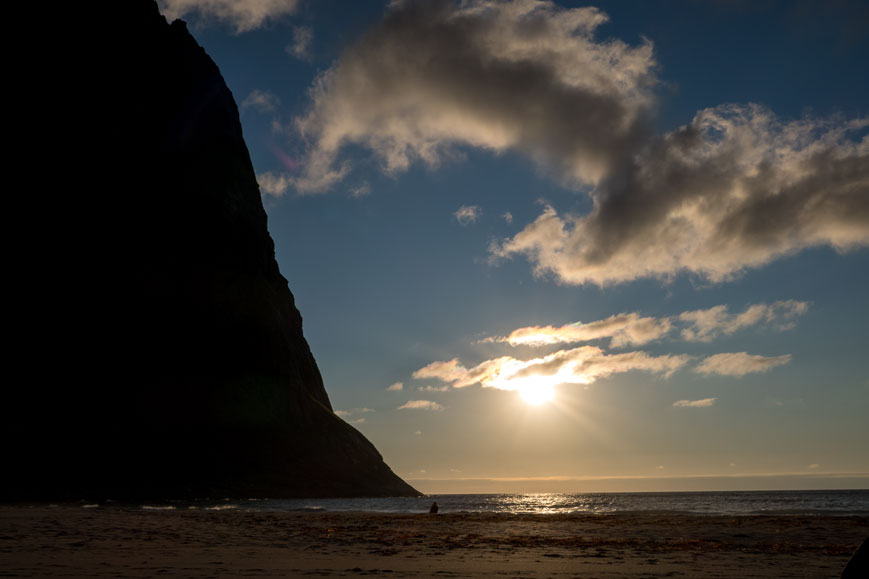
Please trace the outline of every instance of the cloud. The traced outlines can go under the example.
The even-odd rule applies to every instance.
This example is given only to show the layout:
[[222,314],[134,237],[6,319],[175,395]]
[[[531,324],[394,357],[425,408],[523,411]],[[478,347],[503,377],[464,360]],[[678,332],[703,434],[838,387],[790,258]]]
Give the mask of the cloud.
[[342,148],[355,144],[369,149],[387,174],[405,171],[417,160],[432,168],[458,155],[458,146],[473,146],[499,152],[516,149],[562,181],[581,183],[596,181],[634,147],[632,143],[645,131],[643,119],[651,104],[655,65],[649,41],[632,47],[618,40],[596,41],[594,30],[608,19],[604,13],[594,7],[563,9],[548,1],[519,0],[508,2],[434,0],[429,2],[393,1],[384,18],[353,46],[347,48],[335,64],[319,78],[311,90],[312,106],[295,124],[310,145],[305,172],[294,183],[301,193],[326,190],[345,176],[350,166],[339,159]]
[[242,111],[250,109],[254,109],[260,112],[271,112],[275,110],[280,103],[280,99],[274,94],[269,91],[254,89],[248,95],[242,102],[240,106]]
[[531,382],[537,384],[546,383],[550,385],[567,384],[589,384],[613,374],[639,370],[662,374],[667,378],[691,359],[683,355],[650,356],[644,352],[631,352],[615,354],[605,354],[599,347],[583,346],[569,350],[561,350],[546,356],[529,360],[521,360],[508,356],[487,360],[469,369],[462,366],[458,359],[435,362],[414,372],[413,378],[435,378],[451,384],[456,389],[479,383],[484,387],[506,390],[517,390]]
[[290,178],[284,174],[275,174],[268,171],[256,175],[258,183],[263,194],[279,197],[283,196],[286,192],[290,183]]
[[406,403],[397,409],[417,409],[435,411],[439,411],[444,409],[444,407],[436,402],[425,400],[411,400]]
[[482,211],[480,207],[475,205],[471,206],[465,206],[463,205],[453,214],[460,225],[468,225],[476,222],[481,214]]
[[[345,418],[358,414],[374,412],[374,409],[368,408],[362,407],[364,408],[355,408],[351,410],[335,410],[334,414],[340,417]],[[353,423],[361,423],[365,422],[365,418],[358,418],[349,422]]]
[[449,386],[442,386],[438,387],[432,386],[420,386],[417,391],[424,392],[444,392],[449,390]]
[[642,344],[658,339],[670,331],[671,323],[668,318],[641,317],[638,313],[622,313],[605,319],[585,324],[578,322],[562,326],[529,326],[514,330],[506,337],[491,338],[486,341],[506,342],[513,346],[525,345],[538,346],[560,343],[573,343],[590,341],[605,338],[611,338],[611,347]]
[[808,310],[808,302],[790,300],[773,302],[772,304],[757,304],[749,306],[743,313],[731,315],[727,311],[727,306],[721,305],[704,310],[687,311],[679,315],[679,319],[684,322],[688,322],[691,326],[680,331],[684,340],[709,342],[720,334],[731,334],[743,328],[763,322],[769,324],[778,323],[778,328],[787,329],[793,327],[793,318],[802,315]]
[[779,121],[770,111],[756,105],[729,105],[700,111],[690,124],[661,137],[650,138],[631,158],[594,184],[592,213],[584,215],[561,215],[549,205],[538,218],[513,237],[489,246],[493,260],[522,254],[530,260],[537,275],[552,274],[560,283],[606,285],[646,277],[669,278],[680,273],[693,273],[714,282],[726,281],[748,268],[754,268],[809,247],[829,246],[841,252],[869,244],[869,136],[850,138],[869,126],[869,118],[851,121],[805,119],[792,122]]
[[513,220],[513,218],[512,214],[508,211],[503,214],[502,217],[507,224],[512,224]]
[[706,398],[708,399],[692,400],[679,400],[673,403],[672,407],[684,407],[695,408],[708,407],[713,406],[716,402],[718,398]]
[[300,193],[324,191],[344,179],[353,167],[341,152],[350,145],[369,150],[386,173],[395,175],[419,161],[432,169],[460,155],[463,147],[522,154],[559,182],[589,192],[594,206],[587,214],[560,213],[551,205],[516,235],[490,244],[491,262],[522,255],[539,275],[552,275],[559,283],[608,285],[643,278],[669,279],[685,272],[717,283],[809,247],[830,247],[842,252],[869,244],[869,118],[804,118],[788,121],[757,104],[729,104],[700,110],[686,126],[656,136],[649,121],[656,109],[657,65],[648,39],[633,46],[618,40],[597,40],[595,32],[608,16],[594,7],[564,9],[547,0],[395,2],[382,19],[318,78],[311,90],[311,106],[294,124],[307,145],[303,171],[291,180]]
[[387,391],[399,391],[403,390],[403,383],[401,382],[395,382],[386,388]]
[[313,30],[309,27],[299,26],[295,26],[292,31],[293,37],[293,42],[285,47],[285,51],[290,55],[301,60],[308,60],[310,57],[310,48],[313,38]]
[[763,373],[775,367],[789,363],[792,357],[788,354],[774,357],[766,357],[758,355],[750,355],[745,352],[737,353],[723,353],[710,356],[701,361],[694,371],[703,374],[714,374],[739,377],[749,373]]
[[371,187],[366,181],[350,189],[350,193],[351,197],[358,199],[368,196],[371,192]]
[[237,33],[247,32],[263,26],[267,21],[279,18],[293,13],[298,6],[299,0],[159,0],[160,6],[164,15],[171,21],[189,14],[195,14],[202,20],[206,22],[213,20],[227,23],[233,26]]
[[675,316],[658,318],[642,316],[637,312],[613,315],[605,319],[586,323],[577,322],[561,326],[529,326],[515,329],[507,336],[485,338],[482,342],[505,342],[513,346],[543,346],[560,343],[577,343],[609,338],[611,348],[645,344],[662,338],[681,325],[685,325],[680,334],[684,340],[709,342],[720,334],[731,334],[741,329],[763,322],[781,330],[792,328],[796,317],[808,312],[808,302],[786,300],[767,304],[756,304],[748,306],[744,312],[737,314],[729,314],[727,305],[720,305],[704,310],[687,311]]

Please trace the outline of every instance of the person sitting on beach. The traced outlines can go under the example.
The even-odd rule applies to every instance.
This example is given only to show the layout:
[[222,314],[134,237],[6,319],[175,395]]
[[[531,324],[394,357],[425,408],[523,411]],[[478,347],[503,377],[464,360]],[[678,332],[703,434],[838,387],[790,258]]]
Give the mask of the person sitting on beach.
[[437,514],[439,510],[439,508],[436,501],[432,503],[432,504],[429,511],[430,514]]

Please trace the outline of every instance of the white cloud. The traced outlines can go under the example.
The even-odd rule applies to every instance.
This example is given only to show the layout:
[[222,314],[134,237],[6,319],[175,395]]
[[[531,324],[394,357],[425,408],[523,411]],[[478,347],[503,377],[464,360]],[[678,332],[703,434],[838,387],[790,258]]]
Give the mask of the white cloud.
[[275,197],[279,197],[283,196],[289,187],[290,179],[287,175],[283,174],[277,175],[269,171],[258,174],[256,177],[261,190],[264,194],[271,195]]
[[740,377],[749,373],[763,373],[775,367],[789,363],[792,357],[788,354],[774,357],[766,357],[759,355],[750,355],[745,352],[737,353],[723,353],[710,356],[702,360],[695,369],[697,373]]
[[[334,413],[336,415],[343,418],[348,418],[354,415],[374,412],[374,409],[363,407],[361,408],[355,408],[351,410],[335,410]],[[358,418],[349,422],[353,423],[361,423],[365,422],[365,418]]]
[[686,407],[695,408],[708,407],[713,406],[716,402],[718,398],[705,398],[707,399],[691,400],[679,400],[673,403],[673,407]]
[[255,109],[260,112],[271,112],[275,110],[280,103],[280,99],[276,95],[269,91],[265,90],[253,89],[242,102],[240,106],[241,110]]
[[425,400],[411,400],[406,403],[397,409],[417,409],[435,411],[439,411],[444,409],[444,407],[436,402]]
[[224,22],[233,26],[237,33],[247,32],[263,26],[267,21],[280,18],[293,13],[297,7],[300,0],[159,0],[160,6],[164,15],[170,20],[183,17],[190,14],[195,14],[202,20],[206,22],[213,20]]
[[298,130],[311,145],[305,173],[294,183],[302,193],[327,189],[344,176],[349,168],[338,159],[344,146],[357,143],[371,150],[387,173],[405,172],[414,160],[436,168],[442,161],[456,156],[457,146],[466,145],[495,151],[518,150],[564,181],[585,183],[599,179],[637,137],[644,112],[652,102],[653,62],[650,42],[632,47],[618,40],[596,41],[594,30],[608,18],[595,7],[564,9],[548,1],[471,1],[392,2],[383,20],[346,51],[312,88],[312,107],[297,122]]
[[763,322],[767,324],[778,324],[779,328],[784,329],[792,327],[794,318],[804,314],[808,309],[808,303],[794,300],[776,301],[771,304],[757,304],[749,306],[743,313],[730,315],[727,311],[727,306],[720,305],[704,310],[687,311],[679,315],[679,319],[684,322],[688,322],[691,326],[682,330],[681,334],[684,340],[709,342],[720,334],[731,334],[743,328]]
[[454,214],[454,216],[460,225],[468,225],[476,222],[481,214],[481,208],[475,205],[469,206],[462,205]]
[[507,224],[512,224],[513,220],[513,218],[512,214],[508,211],[503,214],[502,217]]
[[560,343],[572,343],[585,342],[605,338],[611,338],[611,347],[643,344],[660,338],[670,331],[672,322],[667,318],[642,317],[636,313],[622,313],[605,319],[584,324],[579,322],[557,327],[551,326],[529,326],[513,330],[508,336],[486,339],[490,341],[506,342],[513,346],[525,345],[538,346]]
[[293,29],[293,42],[285,47],[286,52],[290,55],[299,59],[306,60],[310,58],[310,48],[313,38],[313,32],[310,27],[296,26]]
[[650,356],[644,352],[631,352],[616,354],[605,354],[599,347],[584,346],[569,350],[562,350],[540,358],[521,360],[508,356],[487,360],[469,369],[462,366],[458,359],[432,363],[414,372],[413,378],[435,378],[451,384],[456,389],[479,383],[483,386],[505,390],[517,390],[532,382],[536,384],[546,383],[550,385],[567,384],[589,384],[613,374],[639,370],[661,374],[668,377],[691,359],[687,356],[677,355]]
[[395,382],[386,388],[387,391],[399,391],[403,390],[403,383],[401,382]]
[[622,313],[600,320],[587,323],[577,322],[561,326],[529,326],[516,329],[507,336],[485,338],[482,342],[505,342],[513,346],[544,346],[553,344],[586,342],[601,339],[610,339],[610,347],[620,347],[643,344],[663,338],[680,325],[684,325],[680,333],[683,340],[709,342],[720,334],[729,334],[762,322],[778,330],[791,329],[795,323],[794,319],[808,311],[808,302],[786,300],[767,304],[749,305],[743,313],[729,315],[727,305],[720,305],[707,309],[684,312],[679,315],[659,318],[642,316],[638,313]]

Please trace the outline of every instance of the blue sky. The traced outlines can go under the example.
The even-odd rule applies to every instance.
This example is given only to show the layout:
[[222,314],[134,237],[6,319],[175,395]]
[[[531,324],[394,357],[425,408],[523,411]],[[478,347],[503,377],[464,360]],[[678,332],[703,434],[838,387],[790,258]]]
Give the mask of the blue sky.
[[395,471],[424,491],[802,487],[865,486],[869,481],[869,364],[866,360],[869,319],[869,105],[867,8],[859,2],[480,2],[384,2],[292,1],[246,2],[163,0],[164,14],[187,20],[192,33],[218,65],[237,101],[282,272],[289,281],[333,405],[375,444]]

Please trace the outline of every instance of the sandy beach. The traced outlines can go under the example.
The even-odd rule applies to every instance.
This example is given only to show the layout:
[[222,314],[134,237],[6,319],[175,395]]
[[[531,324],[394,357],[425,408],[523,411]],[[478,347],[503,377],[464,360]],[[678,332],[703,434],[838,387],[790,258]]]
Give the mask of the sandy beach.
[[301,513],[228,510],[145,510],[121,507],[43,506],[6,506],[0,507],[0,575],[12,577],[154,577],[215,577],[230,576],[266,577],[387,575],[391,577],[730,577],[837,577],[853,551],[869,533],[869,516],[760,516],[722,517],[650,514],[570,515],[442,514]]

